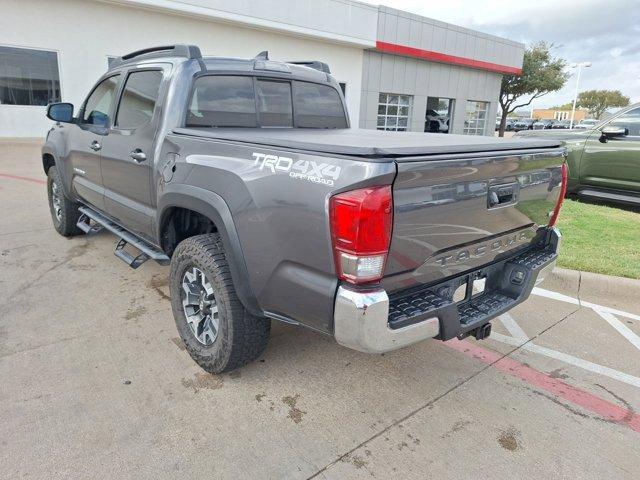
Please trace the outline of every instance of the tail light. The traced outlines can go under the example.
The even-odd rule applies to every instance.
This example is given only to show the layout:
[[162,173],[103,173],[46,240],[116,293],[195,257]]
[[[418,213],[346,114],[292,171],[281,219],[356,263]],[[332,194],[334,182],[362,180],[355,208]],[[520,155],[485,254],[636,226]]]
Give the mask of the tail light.
[[329,207],[331,236],[338,278],[354,284],[373,282],[380,280],[383,274],[391,237],[392,221],[392,195],[390,186],[376,186],[345,192],[331,197]]
[[566,194],[568,178],[568,169],[566,163],[563,163],[561,167],[561,185],[559,195],[557,202],[550,219],[548,226],[553,227],[556,225],[563,201]]

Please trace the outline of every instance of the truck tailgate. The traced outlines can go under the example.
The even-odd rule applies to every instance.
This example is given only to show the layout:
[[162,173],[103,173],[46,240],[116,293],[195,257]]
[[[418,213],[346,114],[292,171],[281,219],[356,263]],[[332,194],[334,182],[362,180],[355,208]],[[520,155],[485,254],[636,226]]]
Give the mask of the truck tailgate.
[[428,285],[502,259],[526,248],[534,242],[538,228],[546,225],[558,199],[561,182],[561,166],[564,161],[564,150],[559,147],[539,150],[515,151],[486,154],[445,155],[406,159],[397,158],[397,176],[393,185],[394,217],[392,240],[382,285],[389,293],[421,285]]

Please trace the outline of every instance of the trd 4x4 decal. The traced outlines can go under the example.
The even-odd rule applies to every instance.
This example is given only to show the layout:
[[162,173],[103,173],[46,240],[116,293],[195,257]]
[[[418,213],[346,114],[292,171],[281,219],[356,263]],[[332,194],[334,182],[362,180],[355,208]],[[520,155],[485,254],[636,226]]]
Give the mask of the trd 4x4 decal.
[[269,170],[273,173],[287,173],[290,178],[305,180],[315,183],[333,186],[335,181],[339,178],[341,171],[341,167],[335,165],[306,160],[293,160],[292,158],[255,152],[251,155],[255,158],[254,166],[257,166],[261,170]]

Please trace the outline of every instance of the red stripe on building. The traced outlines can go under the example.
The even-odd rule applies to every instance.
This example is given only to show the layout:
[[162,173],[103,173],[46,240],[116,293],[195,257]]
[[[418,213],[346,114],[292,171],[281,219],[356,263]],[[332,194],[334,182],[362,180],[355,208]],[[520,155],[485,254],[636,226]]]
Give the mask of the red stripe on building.
[[629,427],[636,432],[640,433],[640,415],[634,412],[603,399],[595,395],[559,380],[508,357],[504,357],[500,354],[483,348],[469,342],[453,339],[443,344],[481,362],[492,366],[503,373],[510,375],[549,393],[558,398],[576,405],[599,416],[608,421]]
[[522,69],[514,67],[476,60],[468,58],[444,54],[437,52],[379,41],[376,41],[376,50],[386,53],[408,56],[430,61],[450,64],[480,69],[499,73],[521,75]]

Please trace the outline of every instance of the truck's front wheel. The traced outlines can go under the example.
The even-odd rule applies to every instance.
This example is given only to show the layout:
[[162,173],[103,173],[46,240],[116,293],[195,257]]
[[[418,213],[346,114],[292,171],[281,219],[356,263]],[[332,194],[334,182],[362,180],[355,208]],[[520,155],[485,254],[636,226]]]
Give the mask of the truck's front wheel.
[[236,295],[225,253],[219,234],[214,233],[191,237],[180,243],[173,254],[171,262],[170,285],[172,309],[178,331],[191,357],[205,370],[212,373],[221,373],[238,368],[256,359],[266,348],[270,331],[270,320],[253,316],[246,310]]
[[54,227],[58,233],[66,237],[78,235],[84,232],[76,226],[81,214],[78,209],[79,205],[66,197],[64,192],[59,174],[55,165],[50,167],[47,173],[47,186],[48,200],[53,223]]

